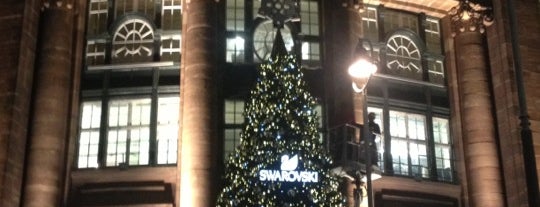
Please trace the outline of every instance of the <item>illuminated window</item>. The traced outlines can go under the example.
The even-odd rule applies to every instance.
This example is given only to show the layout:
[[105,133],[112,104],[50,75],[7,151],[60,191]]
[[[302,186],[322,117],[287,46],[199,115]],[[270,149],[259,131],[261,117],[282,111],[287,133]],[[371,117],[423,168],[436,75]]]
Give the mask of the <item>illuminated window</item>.
[[227,38],[226,43],[226,62],[231,62],[235,63],[240,62],[244,62],[245,60],[245,42],[244,38],[237,36],[233,38]]
[[[376,135],[376,139],[374,140],[377,147],[378,157],[378,166],[384,166],[384,157],[383,159],[384,151],[384,141],[383,134],[379,134],[380,135]],[[368,108],[368,112],[373,114],[374,112],[375,116],[374,122],[379,125],[381,132],[381,133],[384,132],[383,115],[383,111],[381,108],[369,107]],[[381,168],[381,169],[385,170],[382,168]]]
[[393,169],[395,174],[408,175],[416,177],[422,177],[426,178],[430,176],[429,173],[426,145],[426,125],[425,116],[421,115],[395,111],[390,111],[389,115],[391,142],[391,151],[393,159]]
[[101,110],[101,101],[96,101],[94,102],[86,102],[82,104],[82,117],[80,125],[79,145],[78,152],[78,168],[94,168],[98,167],[98,156],[100,136]]
[[[152,106],[150,98],[127,99],[114,99],[109,101],[107,110],[108,112],[106,121],[101,119],[102,114],[101,101],[93,101],[83,102],[82,107],[77,164],[78,168],[97,168],[101,166],[111,167],[120,166],[131,166],[157,164],[173,164],[177,162],[177,141],[178,137],[179,97],[162,97],[158,99],[157,119],[153,129],[151,109]],[[100,149],[104,157],[105,163],[100,165]],[[156,155],[155,161],[150,160],[151,155],[151,151],[155,151]],[[101,126],[106,124],[105,134],[100,134]],[[156,150],[151,150],[151,146],[155,146]],[[155,131],[155,136],[152,136],[152,131]],[[101,142],[101,135],[105,141]]]
[[163,98],[159,98],[158,105],[157,133],[157,164],[173,164],[177,162],[177,147],[179,120],[179,97],[167,97]]
[[133,165],[145,165],[149,163],[150,128],[150,98],[146,99],[122,100],[111,101],[109,105],[107,139],[107,147],[106,166]]
[[449,124],[447,119],[439,118],[433,118],[433,128],[435,148],[435,158],[436,162],[437,176],[438,180],[445,181],[453,181],[452,161],[451,150],[451,145],[449,137]]
[[302,60],[302,66],[306,68],[316,69],[320,67],[321,53],[320,38],[319,3],[318,1],[308,0],[301,0],[300,3],[301,32],[302,36],[301,54]]
[[302,59],[305,60],[320,60],[320,44],[315,42],[312,43],[308,42],[303,42],[302,45]]

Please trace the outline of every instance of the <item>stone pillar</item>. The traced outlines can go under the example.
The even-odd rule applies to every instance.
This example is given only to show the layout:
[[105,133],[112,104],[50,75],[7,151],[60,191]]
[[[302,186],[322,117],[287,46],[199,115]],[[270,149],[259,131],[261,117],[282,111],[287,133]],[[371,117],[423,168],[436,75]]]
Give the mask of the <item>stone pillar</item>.
[[[488,206],[492,207],[505,206],[504,192],[502,185],[501,167],[498,153],[497,138],[495,126],[494,111],[493,107],[490,76],[485,41],[483,20],[484,14],[479,13],[482,18],[464,17],[454,13],[452,19],[453,23],[456,54],[458,87],[460,103],[460,108],[464,157],[467,179],[467,187],[469,203],[470,207]],[[468,6],[463,3],[458,6]],[[470,10],[469,14],[476,11]]]
[[[355,49],[360,37],[362,37],[361,30],[360,5],[356,4],[352,1],[343,0],[339,1],[333,0],[324,0],[322,7],[328,9],[323,9],[323,17],[325,20],[325,29],[321,36],[325,45],[324,49],[325,87],[325,101],[328,109],[327,114],[328,124],[330,128],[342,126],[346,123],[363,123],[363,116],[362,112],[363,108],[363,96],[353,92],[352,87],[352,80],[347,71],[349,66],[352,62]],[[353,207],[355,202],[354,195],[355,181],[351,181],[346,178],[341,181],[342,189],[342,193],[346,198],[346,206]],[[360,136],[359,132],[355,138],[359,142]]]
[[218,168],[221,161],[218,147],[222,145],[217,132],[219,120],[218,107],[216,79],[217,73],[216,42],[217,2],[209,0],[184,0],[182,4],[183,8],[183,31],[182,52],[182,58],[180,95],[181,99],[181,114],[179,152],[179,164],[180,181],[179,190],[180,196],[179,206],[212,207],[216,205],[217,195],[220,189],[219,182],[221,174]]
[[0,112],[0,206],[5,207],[20,207],[23,178],[23,172],[28,133],[28,127],[32,89],[37,36],[37,28],[39,17],[39,11],[40,7],[31,1],[4,1],[0,7],[0,45],[2,45],[0,51]]
[[61,201],[63,193],[63,186],[65,170],[65,148],[68,138],[68,127],[70,111],[70,101],[72,69],[72,41],[73,35],[74,13],[71,5],[65,0],[61,1],[44,2],[42,10],[39,41],[38,56],[36,63],[36,76],[34,89],[33,110],[31,125],[24,189],[23,202],[23,207],[53,207],[62,206]]
[[325,74],[326,102],[328,111],[327,113],[328,125],[332,127],[354,122],[363,123],[362,116],[362,106],[358,103],[362,103],[362,96],[354,95],[352,88],[350,75],[349,77],[347,70],[352,61],[354,51],[359,39],[361,37],[361,20],[357,5],[353,5],[347,1],[328,1],[323,1],[323,8],[329,8],[323,10],[326,28],[323,32],[321,36],[326,44],[324,48],[324,62]]

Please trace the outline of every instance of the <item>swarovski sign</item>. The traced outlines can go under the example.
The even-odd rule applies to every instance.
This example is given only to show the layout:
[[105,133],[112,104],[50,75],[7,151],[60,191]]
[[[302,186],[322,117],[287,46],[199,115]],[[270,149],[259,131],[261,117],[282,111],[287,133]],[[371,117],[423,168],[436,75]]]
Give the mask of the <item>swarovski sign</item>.
[[264,169],[259,171],[259,179],[262,181],[269,181],[292,182],[314,182],[312,183],[318,182],[318,172],[312,171],[295,171],[298,166],[298,154],[291,157],[287,155],[283,155],[281,158],[281,167],[280,165],[281,170],[268,170]]

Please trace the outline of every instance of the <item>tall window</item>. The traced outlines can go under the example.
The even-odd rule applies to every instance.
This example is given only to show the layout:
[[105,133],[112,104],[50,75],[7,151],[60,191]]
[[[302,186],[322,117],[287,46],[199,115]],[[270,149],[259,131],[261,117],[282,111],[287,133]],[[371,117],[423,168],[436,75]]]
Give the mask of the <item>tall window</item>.
[[391,140],[394,173],[397,174],[426,177],[429,177],[427,158],[426,141],[426,132],[425,130],[426,126],[425,117],[418,114],[413,114],[395,111],[390,111],[390,131],[392,142]]
[[[428,129],[427,116],[423,114],[392,110],[388,111],[388,117],[384,117],[383,109],[369,106],[368,111],[376,114],[375,122],[382,126],[386,119],[389,125],[389,132],[385,133],[385,129],[381,126],[381,131],[385,134],[390,135],[390,152],[392,157],[391,166],[394,174],[419,178],[435,178],[441,181],[454,182],[451,149],[448,127],[448,119],[437,117],[432,117],[432,129]],[[384,143],[385,138],[381,136],[381,140],[376,140],[379,154],[379,166],[384,166],[384,161],[383,156],[385,148]],[[437,175],[429,174],[435,170]],[[429,160],[435,160],[434,164]]]
[[304,67],[312,68],[316,68],[320,67],[321,54],[320,49],[320,39],[319,2],[312,0],[301,0],[300,2],[301,32],[303,40],[302,39],[301,52],[302,62]]
[[226,61],[233,63],[241,63],[246,61],[245,58],[245,27],[246,20],[245,13],[246,12],[244,0],[226,0],[226,29],[228,32],[226,43]]
[[373,40],[378,40],[379,38],[378,24],[377,11],[375,7],[366,7],[366,8],[362,14],[361,12],[362,20],[362,25],[364,37]]
[[244,110],[244,101],[238,100],[225,100],[225,108],[224,112],[225,120],[224,147],[225,159],[227,159],[229,154],[234,151],[236,147],[240,144],[240,135],[244,122],[244,118],[245,118],[243,114]]
[[449,137],[449,124],[447,119],[435,117],[433,120],[433,128],[435,148],[435,155],[437,174],[438,179],[444,181],[453,181],[452,161],[451,150],[451,145]]
[[100,136],[101,112],[101,101],[93,101],[91,102],[84,102],[82,105],[82,117],[80,125],[79,146],[78,151],[79,155],[78,164],[78,168],[93,168],[98,167],[98,156]]
[[150,99],[135,99],[133,100],[117,100],[111,101],[109,105],[107,147],[106,166],[116,166],[125,164],[132,165],[145,165],[149,163],[150,123]]
[[157,164],[173,164],[177,162],[177,152],[178,130],[179,130],[178,126],[179,115],[178,111],[179,107],[179,97],[165,97],[158,100],[157,134]]
[[[78,159],[77,168],[96,168],[102,166],[108,167],[121,166],[130,166],[156,164],[172,164],[176,163],[177,152],[178,122],[178,115],[179,101],[178,97],[164,97],[158,99],[158,109],[157,120],[154,124],[152,120],[152,102],[150,98],[119,99],[114,99],[109,101],[107,109],[107,120],[101,120],[102,112],[101,101],[95,101],[83,102],[82,107],[82,115],[79,138]],[[100,164],[99,158],[100,150],[104,157],[104,163]],[[158,158],[154,161],[151,160],[153,150]],[[99,128],[104,125],[103,121],[106,121],[106,129]],[[157,131],[156,136],[152,136],[154,130]],[[101,134],[102,130],[106,134]],[[150,147],[155,146],[154,150]],[[99,138],[103,135],[103,139]]]

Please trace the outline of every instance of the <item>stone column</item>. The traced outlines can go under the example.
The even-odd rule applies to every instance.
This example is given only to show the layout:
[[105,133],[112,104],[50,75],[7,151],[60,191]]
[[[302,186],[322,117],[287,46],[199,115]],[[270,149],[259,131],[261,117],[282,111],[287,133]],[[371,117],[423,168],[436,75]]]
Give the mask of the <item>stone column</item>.
[[[504,193],[502,186],[501,166],[498,153],[497,138],[495,127],[494,111],[492,102],[493,96],[490,89],[491,85],[485,42],[483,19],[475,19],[472,15],[464,18],[458,14],[452,17],[455,34],[455,41],[457,68],[458,88],[459,93],[464,157],[467,178],[468,198],[470,207],[491,206],[489,207],[505,206]],[[485,14],[480,13],[479,17],[484,17]],[[469,14],[476,11],[470,9]]]
[[71,4],[65,1],[45,1],[42,9],[39,41],[38,56],[36,63],[36,76],[34,89],[33,110],[32,119],[30,123],[30,135],[24,188],[23,207],[55,207],[62,206],[61,201],[63,193],[63,188],[65,165],[65,146],[68,139],[69,107],[72,70],[72,40],[73,36],[74,14]]
[[23,174],[25,154],[27,144],[28,128],[34,69],[34,64],[36,51],[37,31],[40,7],[31,1],[4,1],[0,7],[0,45],[2,45],[0,51],[0,112],[0,206],[5,207],[20,207],[23,178]]
[[184,0],[182,4],[183,8],[183,25],[182,58],[180,95],[181,99],[181,114],[179,152],[179,166],[180,180],[179,190],[180,196],[179,206],[212,207],[216,205],[217,195],[220,189],[219,182],[221,174],[218,168],[220,160],[219,148],[222,144],[217,135],[218,124],[221,119],[217,113],[219,104],[216,93],[217,85],[216,77],[217,73],[216,42],[216,24],[217,20],[216,11],[217,2],[209,0]]

